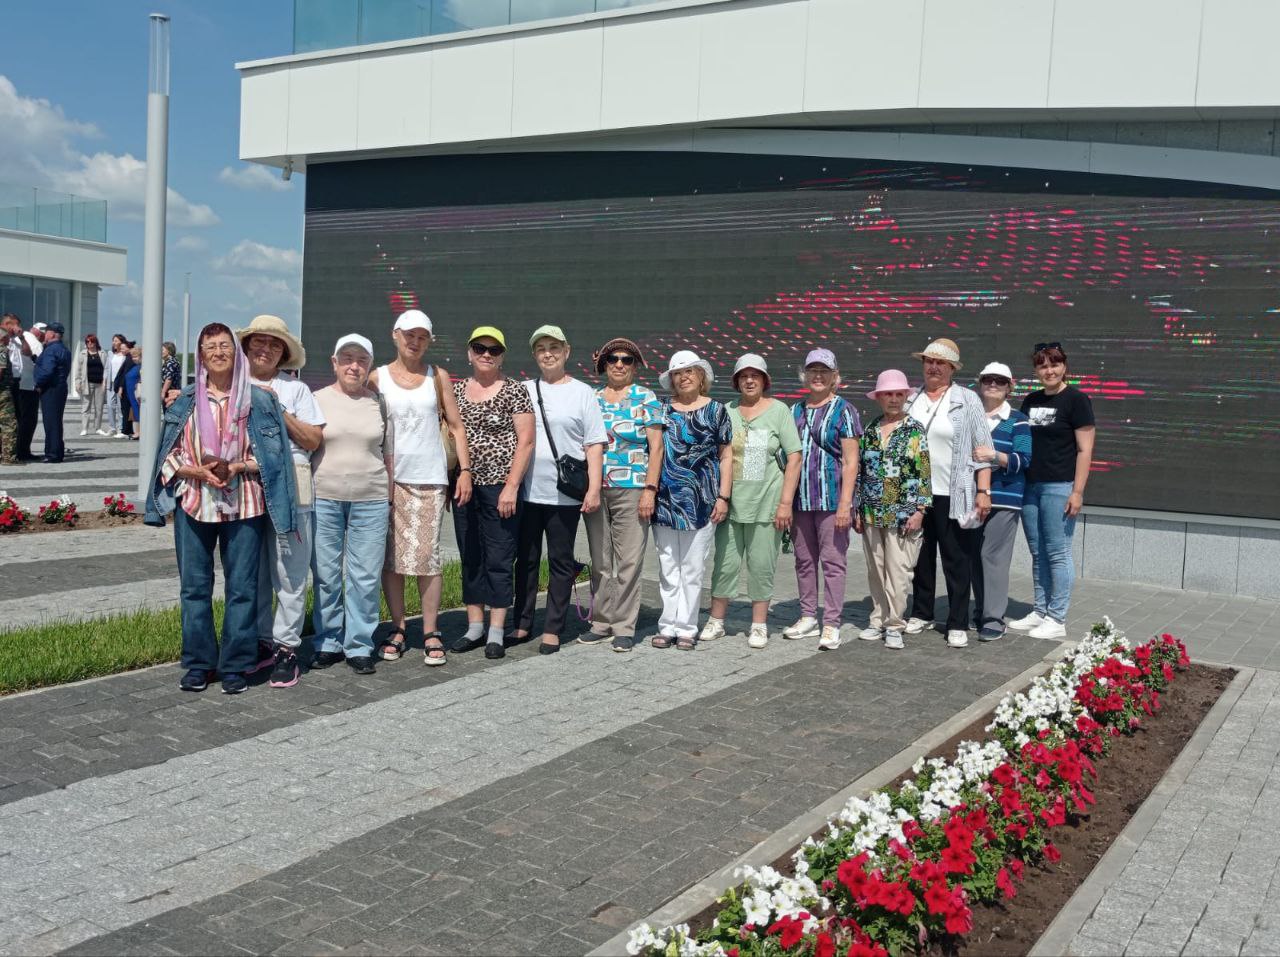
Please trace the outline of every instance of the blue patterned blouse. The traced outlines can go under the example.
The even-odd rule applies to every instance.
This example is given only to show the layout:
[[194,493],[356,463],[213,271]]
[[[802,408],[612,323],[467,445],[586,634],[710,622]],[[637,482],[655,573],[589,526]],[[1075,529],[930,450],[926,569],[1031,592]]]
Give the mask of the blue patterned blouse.
[[714,399],[692,413],[674,410],[669,400],[663,404],[664,456],[656,504],[655,523],[680,530],[698,530],[709,523],[719,489],[720,477],[719,455],[721,446],[731,444],[733,436],[732,426],[725,406]]

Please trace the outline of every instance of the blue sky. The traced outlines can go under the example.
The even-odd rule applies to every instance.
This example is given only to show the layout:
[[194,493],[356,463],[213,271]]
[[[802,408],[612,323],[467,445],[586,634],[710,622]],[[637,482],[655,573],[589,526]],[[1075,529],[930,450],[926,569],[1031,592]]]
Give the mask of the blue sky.
[[57,189],[109,200],[108,242],[128,248],[128,287],[103,289],[99,329],[135,335],[141,327],[143,181],[145,176],[148,13],[161,11],[171,16],[170,189],[166,292],[166,339],[180,335],[183,274],[191,272],[193,329],[215,320],[242,327],[255,313],[274,312],[299,327],[304,178],[299,174],[286,184],[273,172],[238,161],[239,83],[235,62],[291,53],[293,0],[3,0],[0,31],[6,38],[0,61],[0,182]]

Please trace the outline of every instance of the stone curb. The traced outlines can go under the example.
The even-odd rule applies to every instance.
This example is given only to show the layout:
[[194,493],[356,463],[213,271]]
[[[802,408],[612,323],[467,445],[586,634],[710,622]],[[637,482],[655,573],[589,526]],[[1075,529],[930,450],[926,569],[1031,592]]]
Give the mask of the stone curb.
[[642,922],[660,928],[684,922],[715,901],[724,891],[738,883],[733,874],[739,867],[768,865],[821,829],[839,812],[851,797],[885,786],[909,770],[916,759],[942,744],[996,706],[1005,693],[1022,688],[1061,658],[1074,641],[1064,641],[1057,644],[1038,662],[974,702],[853,782],[845,788],[770,836],[731,863],[694,884],[677,897],[619,933],[589,953],[588,957],[620,957],[625,954],[631,926]]
[[1140,845],[1206,750],[1256,673],[1256,669],[1239,667],[1238,673],[1218,700],[1148,797],[1029,952],[1029,957],[1050,957],[1068,954],[1071,943],[1110,887],[1116,882]]

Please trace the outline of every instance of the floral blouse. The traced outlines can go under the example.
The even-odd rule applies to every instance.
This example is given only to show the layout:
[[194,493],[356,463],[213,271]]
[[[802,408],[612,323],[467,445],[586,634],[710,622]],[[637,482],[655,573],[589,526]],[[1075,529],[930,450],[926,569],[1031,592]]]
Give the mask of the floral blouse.
[[902,527],[915,512],[932,504],[931,479],[927,439],[923,426],[909,415],[890,435],[887,444],[882,445],[879,426],[883,416],[877,416],[866,428],[859,442],[859,464],[857,506],[865,524],[878,527]]
[[655,524],[681,530],[698,530],[709,524],[719,490],[720,472],[720,447],[732,443],[733,431],[728,411],[720,402],[713,400],[690,413],[674,410],[669,400],[663,406],[664,456],[656,503]]

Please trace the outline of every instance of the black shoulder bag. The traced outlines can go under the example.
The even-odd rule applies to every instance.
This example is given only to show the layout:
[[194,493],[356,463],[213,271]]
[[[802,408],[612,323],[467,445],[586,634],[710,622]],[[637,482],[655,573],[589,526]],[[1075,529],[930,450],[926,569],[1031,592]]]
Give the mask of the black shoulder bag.
[[561,493],[578,501],[584,500],[588,490],[589,481],[586,461],[569,455],[559,455],[549,425],[546,415],[540,387],[540,379],[535,379],[535,388],[537,395],[539,408],[547,438],[556,467],[557,477],[556,487]]

